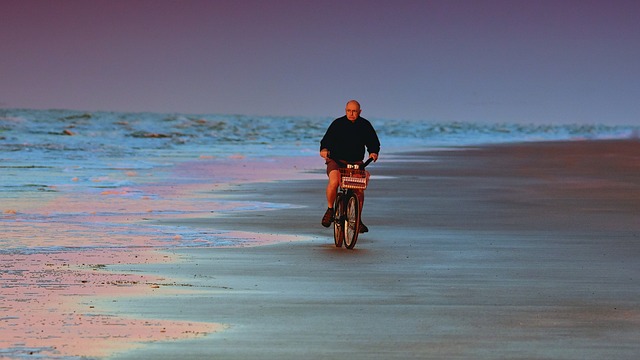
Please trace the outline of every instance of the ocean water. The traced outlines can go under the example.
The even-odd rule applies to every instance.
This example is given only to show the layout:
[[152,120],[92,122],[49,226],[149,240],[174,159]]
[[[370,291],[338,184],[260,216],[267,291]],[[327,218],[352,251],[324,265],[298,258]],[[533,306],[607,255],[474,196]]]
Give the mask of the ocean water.
[[[190,215],[197,216],[215,211],[234,211],[283,207],[288,205],[251,202],[230,202],[219,199],[214,204],[200,197],[204,189],[186,194],[172,194],[174,186],[203,180],[176,173],[176,165],[199,159],[223,162],[238,159],[273,159],[292,156],[317,160],[318,143],[333,118],[277,117],[261,117],[238,115],[209,115],[103,112],[86,112],[63,110],[0,109],[0,252],[55,251],[71,247],[78,248],[144,246],[207,246],[236,245],[243,241],[242,236],[195,229],[146,224],[129,220],[149,217]],[[441,123],[369,118],[376,128],[382,144],[382,152],[423,149],[448,146],[529,141],[638,137],[640,126],[479,124],[475,123]],[[214,171],[207,173],[211,184],[234,180],[228,171]]]

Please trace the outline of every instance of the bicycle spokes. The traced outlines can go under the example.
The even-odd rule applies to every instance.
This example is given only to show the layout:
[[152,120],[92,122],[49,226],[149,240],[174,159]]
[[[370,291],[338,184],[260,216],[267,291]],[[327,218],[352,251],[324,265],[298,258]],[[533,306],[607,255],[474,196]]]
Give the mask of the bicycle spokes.
[[356,195],[352,193],[348,198],[346,207],[345,212],[346,214],[344,230],[345,236],[344,240],[346,248],[351,249],[355,246],[357,240],[359,229],[360,216],[359,211],[359,201]]
[[339,194],[334,204],[334,220],[333,218],[334,226],[334,242],[337,247],[341,247],[344,239],[345,226],[344,225],[344,211],[343,198],[341,194]]

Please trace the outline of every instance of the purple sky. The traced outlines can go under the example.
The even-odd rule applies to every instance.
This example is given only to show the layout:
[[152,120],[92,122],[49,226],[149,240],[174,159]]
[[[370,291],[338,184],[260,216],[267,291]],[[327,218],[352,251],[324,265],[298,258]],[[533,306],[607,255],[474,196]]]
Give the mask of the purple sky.
[[364,117],[448,121],[639,124],[640,115],[640,1],[585,0],[537,1],[421,1],[215,0],[207,1],[119,0],[97,1],[0,0],[0,107],[53,108],[96,110],[311,116],[336,116],[342,114],[345,102],[353,97],[361,101]]

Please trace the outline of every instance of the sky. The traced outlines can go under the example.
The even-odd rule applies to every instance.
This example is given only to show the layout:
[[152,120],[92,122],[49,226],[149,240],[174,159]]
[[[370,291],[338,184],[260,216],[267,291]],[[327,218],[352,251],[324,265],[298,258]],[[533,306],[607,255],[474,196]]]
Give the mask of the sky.
[[357,98],[362,105],[362,117],[407,120],[526,123],[587,123],[631,125],[640,124],[640,0],[589,0],[444,0],[440,1],[392,0],[179,0],[0,0],[0,108],[62,109],[203,114],[235,114],[271,116],[337,117],[343,114],[346,101]]

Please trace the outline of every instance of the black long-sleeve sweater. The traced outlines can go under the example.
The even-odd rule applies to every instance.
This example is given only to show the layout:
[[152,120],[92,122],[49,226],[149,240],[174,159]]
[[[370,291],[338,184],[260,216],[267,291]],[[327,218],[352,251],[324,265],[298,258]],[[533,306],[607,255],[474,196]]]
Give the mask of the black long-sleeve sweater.
[[370,153],[378,153],[380,149],[380,143],[375,130],[370,122],[362,117],[358,117],[355,121],[349,121],[345,115],[334,120],[330,125],[320,143],[320,150],[325,149],[329,149],[331,158],[349,161],[360,161],[364,159],[365,149]]

